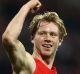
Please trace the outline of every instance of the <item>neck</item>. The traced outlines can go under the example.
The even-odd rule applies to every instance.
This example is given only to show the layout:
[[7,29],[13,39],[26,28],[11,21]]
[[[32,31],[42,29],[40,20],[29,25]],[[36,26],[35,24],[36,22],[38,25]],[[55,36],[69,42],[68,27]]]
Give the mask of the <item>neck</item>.
[[53,65],[56,52],[54,55],[50,56],[45,56],[41,55],[35,50],[34,49],[33,56],[33,57],[37,58],[43,62],[47,67],[51,69]]

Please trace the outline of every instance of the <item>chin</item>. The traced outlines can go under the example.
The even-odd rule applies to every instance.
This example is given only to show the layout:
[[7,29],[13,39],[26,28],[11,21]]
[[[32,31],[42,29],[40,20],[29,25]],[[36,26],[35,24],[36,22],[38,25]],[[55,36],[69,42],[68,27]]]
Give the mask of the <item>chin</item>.
[[49,52],[44,52],[43,55],[47,57],[51,56],[51,53]]

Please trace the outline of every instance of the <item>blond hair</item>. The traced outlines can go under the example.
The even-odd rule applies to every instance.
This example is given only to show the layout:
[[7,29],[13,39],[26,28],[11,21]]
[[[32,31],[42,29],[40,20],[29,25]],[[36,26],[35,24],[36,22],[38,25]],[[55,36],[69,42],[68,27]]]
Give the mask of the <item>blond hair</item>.
[[63,21],[58,15],[56,12],[47,12],[41,15],[36,15],[31,22],[29,28],[30,33],[31,37],[31,39],[33,39],[36,33],[36,32],[38,29],[39,28],[38,23],[41,21],[53,22],[57,25],[59,29],[60,39],[63,39],[67,34]]

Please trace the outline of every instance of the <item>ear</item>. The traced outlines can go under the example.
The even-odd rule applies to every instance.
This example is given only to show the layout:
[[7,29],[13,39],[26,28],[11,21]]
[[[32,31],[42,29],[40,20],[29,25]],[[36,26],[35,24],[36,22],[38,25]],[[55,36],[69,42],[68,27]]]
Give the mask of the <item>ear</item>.
[[34,39],[31,40],[32,44],[34,44]]
[[63,41],[63,39],[60,39],[59,41],[59,45],[60,47]]

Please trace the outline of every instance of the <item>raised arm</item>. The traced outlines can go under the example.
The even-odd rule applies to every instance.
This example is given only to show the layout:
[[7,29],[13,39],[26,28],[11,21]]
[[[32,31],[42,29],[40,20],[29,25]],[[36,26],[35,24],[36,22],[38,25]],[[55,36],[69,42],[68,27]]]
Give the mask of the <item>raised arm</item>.
[[[39,0],[30,0],[29,2],[22,6],[22,8],[20,10],[15,16],[12,20],[8,25],[8,26],[5,31],[2,37],[2,41],[4,46],[5,46],[7,52],[10,58],[14,71],[16,74],[20,74],[20,71],[21,73],[25,66],[26,70],[29,69],[26,67],[29,67],[32,73],[33,69],[31,65],[34,64],[34,61],[30,54],[26,52],[24,47],[22,43],[18,40],[18,38],[21,32],[23,25],[25,19],[28,13],[35,8],[37,9],[41,6],[41,2],[40,4]],[[29,62],[31,63],[29,65],[28,62]],[[26,74],[28,73],[24,73],[22,74]],[[29,61],[33,61],[31,62]]]
[[29,2],[22,6],[22,8],[20,10],[12,20],[9,24],[6,30],[3,35],[3,40],[4,38],[4,37],[8,35],[9,37],[15,40],[17,40],[17,39],[21,32],[25,18],[26,18],[27,14],[35,8],[39,8],[41,4],[40,3],[38,0],[30,0]]

